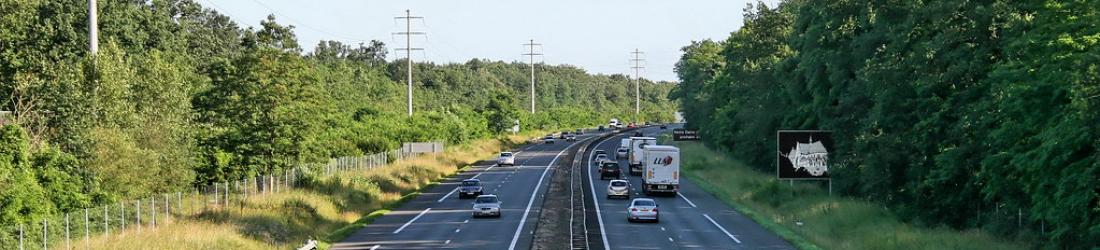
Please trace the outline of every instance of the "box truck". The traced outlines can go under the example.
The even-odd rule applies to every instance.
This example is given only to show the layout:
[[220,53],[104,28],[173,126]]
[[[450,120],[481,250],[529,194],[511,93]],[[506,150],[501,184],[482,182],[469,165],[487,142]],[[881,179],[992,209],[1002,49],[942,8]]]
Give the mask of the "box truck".
[[644,168],[643,183],[643,192],[647,195],[659,193],[675,195],[678,191],[680,163],[680,151],[677,147],[661,145],[649,145],[643,148],[644,161],[643,164]]
[[642,149],[648,145],[656,145],[656,138],[650,137],[630,137],[630,146],[628,155],[628,159],[630,174],[635,175],[639,175],[642,173],[643,157],[643,153]]

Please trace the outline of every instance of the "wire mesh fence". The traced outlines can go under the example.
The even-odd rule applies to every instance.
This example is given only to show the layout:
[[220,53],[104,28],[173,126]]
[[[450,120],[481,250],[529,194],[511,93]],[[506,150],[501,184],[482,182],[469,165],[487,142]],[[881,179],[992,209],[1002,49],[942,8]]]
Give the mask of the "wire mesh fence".
[[152,230],[179,220],[209,212],[224,212],[231,213],[233,206],[243,206],[243,202],[250,197],[276,193],[287,192],[299,187],[300,180],[309,172],[323,176],[327,176],[354,171],[363,171],[420,155],[399,150],[392,150],[370,155],[342,157],[330,159],[327,163],[315,164],[301,164],[297,167],[274,173],[254,176],[237,180],[218,182],[200,186],[193,189],[147,196],[137,199],[119,201],[115,203],[94,207],[89,207],[41,218],[31,218],[16,225],[0,224],[0,249],[84,249],[89,241],[99,238],[110,240],[121,235]]

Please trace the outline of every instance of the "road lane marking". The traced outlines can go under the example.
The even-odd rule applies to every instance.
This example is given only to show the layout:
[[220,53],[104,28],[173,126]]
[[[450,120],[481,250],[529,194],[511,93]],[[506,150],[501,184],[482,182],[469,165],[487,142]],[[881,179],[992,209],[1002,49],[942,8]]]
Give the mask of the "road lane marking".
[[674,240],[670,237],[668,237],[668,239],[670,242],[674,242]]
[[372,247],[371,246],[370,250],[375,250],[380,248],[380,245],[376,245]]
[[412,223],[429,211],[431,210],[431,208],[427,208],[402,226],[393,232],[393,234],[397,234]]
[[666,231],[665,227],[661,227],[659,228],[663,231]]
[[[604,249],[611,249],[609,242],[607,238],[604,223],[602,219],[602,214],[600,210],[600,206],[598,200],[599,199],[595,191],[594,182],[592,178],[592,167],[590,163],[591,159],[594,154],[595,150],[593,150],[584,162],[587,166],[587,170],[589,175],[589,182],[592,195],[595,206],[597,217]],[[609,140],[604,140],[597,144],[593,149],[599,149],[599,147]],[[615,138],[613,136],[609,138]]]
[[485,172],[490,170],[496,166],[497,165],[492,165],[476,175],[472,177],[471,178],[471,179],[475,179]]
[[443,202],[445,199],[454,193],[459,190],[458,186],[451,191],[445,195],[445,196],[438,200],[437,199],[437,203]]
[[469,221],[469,219],[467,219],[462,223],[468,223]]
[[445,243],[445,245],[450,243],[452,241],[450,240],[446,240]]
[[536,197],[540,197],[537,194],[540,187],[548,172],[561,155],[574,145],[578,144],[573,144],[566,147],[559,152],[545,168],[531,195],[528,203],[520,222],[518,226],[508,249],[510,250],[514,250],[522,231],[522,227],[523,227],[529,214],[532,205]]
[[691,201],[679,192],[676,192],[676,194],[688,203],[691,207],[696,208],[697,206]]
[[717,227],[724,233],[729,237],[739,244],[742,243],[741,241],[731,234],[724,228],[721,226],[708,215],[707,214],[703,214],[705,218],[709,221],[715,226]]
[[456,229],[455,232],[456,233],[460,232],[460,229]]

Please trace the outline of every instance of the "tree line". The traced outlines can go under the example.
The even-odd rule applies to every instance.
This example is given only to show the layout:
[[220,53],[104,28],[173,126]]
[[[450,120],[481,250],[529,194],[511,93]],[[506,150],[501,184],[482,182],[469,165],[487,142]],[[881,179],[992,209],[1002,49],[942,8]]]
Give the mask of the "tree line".
[[[325,162],[331,157],[365,155],[397,148],[401,142],[432,141],[459,143],[502,135],[519,119],[522,130],[571,128],[598,124],[612,117],[633,115],[633,84],[625,75],[592,74],[570,65],[537,65],[539,113],[527,113],[528,66],[522,63],[473,59],[464,63],[414,63],[415,116],[405,114],[404,59],[388,59],[386,45],[377,41],[359,44],[323,41],[307,53],[296,37],[293,26],[279,24],[272,15],[255,27],[242,27],[225,16],[192,0],[99,0],[100,51],[94,56],[88,53],[86,0],[0,0],[0,109],[12,112],[0,115],[0,122],[7,123],[0,130],[0,226],[13,225],[83,208],[211,183],[272,174],[305,163]],[[674,84],[642,80],[643,121],[670,121],[676,104],[666,98]]]
[[686,45],[676,68],[681,82],[669,95],[679,102],[690,127],[699,128],[707,143],[731,153],[763,171],[774,171],[777,129],[819,129],[832,131],[836,146],[829,159],[835,189],[845,194],[883,203],[893,212],[919,225],[982,228],[1005,236],[1049,240],[1057,248],[1086,248],[1100,244],[1100,113],[1100,1],[876,1],[813,1],[789,0],[770,8],[762,3],[747,7],[743,26],[723,41],[702,40]]

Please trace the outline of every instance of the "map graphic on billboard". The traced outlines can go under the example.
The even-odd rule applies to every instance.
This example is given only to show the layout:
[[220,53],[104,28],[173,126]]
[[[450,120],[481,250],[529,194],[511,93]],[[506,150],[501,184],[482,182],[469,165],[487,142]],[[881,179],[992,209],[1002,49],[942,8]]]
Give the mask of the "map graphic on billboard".
[[833,147],[833,143],[830,131],[808,130],[779,130],[777,137],[777,174],[779,179],[829,179],[829,154]]

